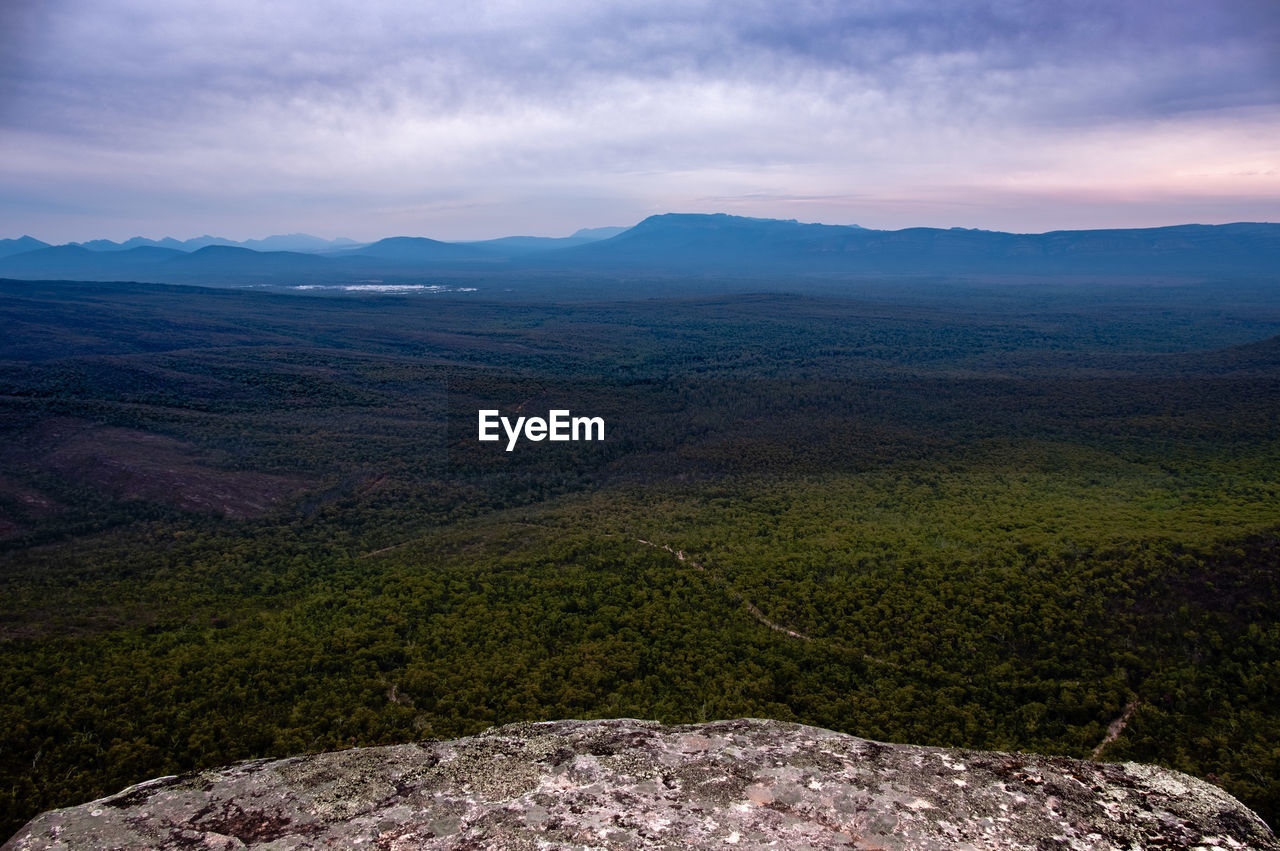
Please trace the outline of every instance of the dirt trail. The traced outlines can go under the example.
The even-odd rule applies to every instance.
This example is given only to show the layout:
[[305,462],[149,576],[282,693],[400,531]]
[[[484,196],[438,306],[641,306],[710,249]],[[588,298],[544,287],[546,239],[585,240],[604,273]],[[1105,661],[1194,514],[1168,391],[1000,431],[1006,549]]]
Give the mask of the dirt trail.
[[1139,701],[1137,696],[1133,695],[1120,716],[1113,721],[1108,727],[1107,732],[1100,744],[1092,751],[1091,758],[1096,761],[1100,758],[1105,748],[1113,742],[1120,736],[1138,705]]
[[[813,640],[810,636],[777,623],[767,617],[724,578],[688,557],[685,551],[674,549],[670,546],[636,538],[636,542],[656,549],[660,549],[672,554],[680,561],[706,573],[723,586],[733,599],[741,604],[755,620],[770,629],[784,634],[791,638],[808,642]],[[895,662],[858,651],[830,639],[823,639],[822,643],[826,646],[874,664],[900,670],[902,666]]]
[[422,538],[415,538],[362,554],[358,557],[362,559],[371,557],[398,549],[403,547],[418,540],[422,540]]
[[[807,641],[811,640],[809,636],[776,623],[767,617],[754,605],[739,592],[720,577],[715,577],[726,589],[734,600],[744,606],[756,621],[767,627],[796,639]],[[639,543],[671,553],[680,561],[686,563],[700,571],[709,573],[702,565],[689,558],[683,550],[674,550],[668,545],[661,545],[642,539],[634,539]]]

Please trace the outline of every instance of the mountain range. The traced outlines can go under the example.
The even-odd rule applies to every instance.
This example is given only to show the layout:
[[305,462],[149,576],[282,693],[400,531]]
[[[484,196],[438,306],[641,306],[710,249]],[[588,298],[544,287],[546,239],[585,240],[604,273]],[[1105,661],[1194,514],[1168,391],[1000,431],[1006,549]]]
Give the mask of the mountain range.
[[1163,276],[1270,276],[1280,272],[1280,223],[1243,223],[1132,229],[1082,230],[1024,234],[968,229],[911,228],[893,231],[714,214],[664,214],[649,217],[633,227],[587,229],[563,238],[517,236],[465,243],[399,235],[367,244],[295,234],[239,243],[208,236],[186,241],[133,239],[120,243],[102,240],[53,246],[30,237],[0,240],[0,277],[23,279],[131,280],[216,285],[323,283],[453,273],[489,276],[622,273],[743,277],[907,275],[926,276],[1050,275]]

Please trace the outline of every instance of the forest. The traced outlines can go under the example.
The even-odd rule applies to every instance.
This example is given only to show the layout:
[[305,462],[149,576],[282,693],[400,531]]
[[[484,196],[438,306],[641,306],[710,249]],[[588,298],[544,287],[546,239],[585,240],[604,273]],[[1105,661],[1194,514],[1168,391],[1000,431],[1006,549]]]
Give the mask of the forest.
[[[635,280],[623,296],[527,301],[468,293],[337,296],[147,284],[0,281],[0,837],[43,810],[83,802],[143,780],[252,758],[471,734],[509,721],[637,716],[672,723],[752,716],[812,724],[872,739],[1159,763],[1216,782],[1276,825],[1280,813],[1280,302],[1256,281],[1037,283],[882,281],[859,287],[677,295],[665,278],[648,298]],[[479,409],[510,415],[566,408],[607,422],[605,441],[479,442]]]

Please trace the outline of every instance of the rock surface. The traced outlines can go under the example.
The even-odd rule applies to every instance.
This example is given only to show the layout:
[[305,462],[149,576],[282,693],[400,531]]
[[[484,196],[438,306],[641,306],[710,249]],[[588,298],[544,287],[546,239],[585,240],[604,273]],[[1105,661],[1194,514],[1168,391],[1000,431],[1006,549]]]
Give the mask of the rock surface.
[[805,849],[1280,849],[1280,843],[1256,815],[1218,788],[1180,773],[1138,764],[1098,764],[1063,758],[883,744],[812,727],[753,719],[668,727],[645,721],[609,720],[510,725],[470,738],[245,762],[227,768],[149,781],[89,804],[42,814],[2,847],[8,849],[514,849],[752,848]]

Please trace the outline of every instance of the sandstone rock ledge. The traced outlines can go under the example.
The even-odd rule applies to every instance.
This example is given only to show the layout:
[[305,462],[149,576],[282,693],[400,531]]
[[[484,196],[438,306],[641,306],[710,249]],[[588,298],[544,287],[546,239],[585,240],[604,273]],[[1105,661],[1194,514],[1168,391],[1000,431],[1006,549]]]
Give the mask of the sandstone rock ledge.
[[642,720],[554,722],[505,726],[470,738],[245,762],[223,769],[148,781],[92,803],[42,814],[2,847],[10,849],[591,849],[669,848],[890,849],[1280,849],[1274,835],[1256,815],[1218,788],[1180,773],[1136,764],[1098,764],[1063,758],[883,744],[808,726],[753,719],[668,727]]

